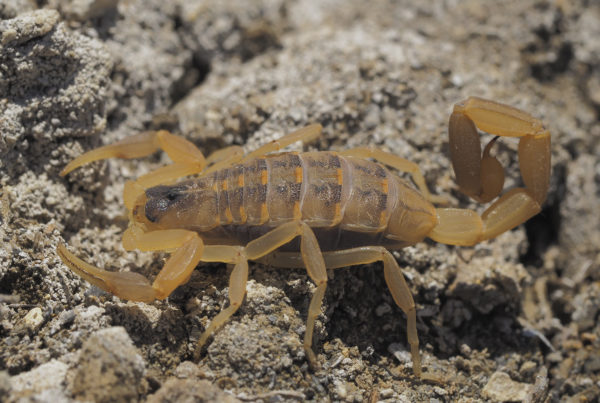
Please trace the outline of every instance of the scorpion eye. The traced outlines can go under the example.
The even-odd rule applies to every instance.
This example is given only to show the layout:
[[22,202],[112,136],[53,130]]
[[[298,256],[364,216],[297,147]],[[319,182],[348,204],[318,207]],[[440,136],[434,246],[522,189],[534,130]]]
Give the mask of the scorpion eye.
[[157,222],[160,218],[168,209],[179,198],[180,194],[177,190],[167,186],[157,186],[152,188],[147,189],[146,192],[147,201],[145,205],[145,214],[147,219],[152,222]]
[[145,206],[145,214],[147,219],[151,222],[156,222],[163,214],[167,209],[169,204],[167,200],[160,198],[149,199]]
[[186,199],[186,185],[181,185],[165,186],[163,185],[150,188],[146,190],[146,196],[147,200],[145,206],[145,214],[147,219],[152,222],[157,222],[165,214]]
[[174,189],[171,189],[166,195],[166,199],[170,201],[174,201],[179,198],[181,194]]

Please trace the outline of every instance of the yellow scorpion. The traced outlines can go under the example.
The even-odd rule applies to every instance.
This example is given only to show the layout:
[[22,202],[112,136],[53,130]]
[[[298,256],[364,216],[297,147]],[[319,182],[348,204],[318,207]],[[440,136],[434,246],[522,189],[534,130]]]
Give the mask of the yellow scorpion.
[[[404,248],[428,238],[450,245],[471,245],[498,236],[539,213],[548,191],[550,174],[550,135],[539,120],[518,109],[488,100],[472,97],[455,105],[449,121],[449,141],[451,158],[458,185],[462,192],[481,203],[490,202],[501,193],[504,181],[503,167],[489,152],[498,137],[490,141],[482,152],[477,128],[496,136],[520,138],[518,150],[520,170],[525,187],[512,189],[501,196],[480,216],[474,210],[433,207],[441,199],[430,194],[418,166],[410,161],[374,148],[360,147],[338,152],[324,151],[300,153],[278,151],[297,141],[309,142],[319,136],[322,128],[319,124],[310,125],[269,143],[246,155],[239,146],[228,147],[205,158],[199,149],[187,140],[164,131],[146,132],[88,152],[70,162],[60,174],[65,175],[83,164],[107,158],[136,158],[149,155],[161,148],[174,162],[125,185],[124,200],[131,220],[122,240],[125,250],[168,251],[170,257],[152,284],[144,277],[134,272],[111,272],[93,266],[76,257],[61,243],[57,253],[70,269],[89,282],[123,299],[147,302],[165,298],[177,287],[186,282],[199,262],[222,262],[234,265],[229,281],[229,305],[214,318],[198,341],[197,358],[202,345],[239,308],[245,295],[249,260],[265,262],[278,267],[304,267],[316,286],[308,311],[304,347],[310,363],[317,366],[317,359],[312,349],[313,330],[327,286],[327,270],[382,261],[386,281],[394,300],[407,316],[407,330],[415,375],[422,375],[414,302],[399,265],[388,249]],[[388,168],[410,173],[419,191],[400,178]],[[193,179],[176,182],[180,178],[196,174]]]

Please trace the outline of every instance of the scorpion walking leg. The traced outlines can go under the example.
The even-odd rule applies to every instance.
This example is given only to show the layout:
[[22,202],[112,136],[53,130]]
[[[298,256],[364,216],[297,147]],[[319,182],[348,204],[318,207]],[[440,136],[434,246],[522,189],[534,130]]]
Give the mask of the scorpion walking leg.
[[[317,367],[317,360],[312,348],[312,339],[315,321],[320,312],[321,306],[327,283],[327,276],[323,257],[317,240],[311,228],[306,224],[300,221],[294,221],[283,224],[258,238],[248,243],[245,248],[238,249],[226,246],[207,246],[201,261],[237,262],[230,280],[230,307],[218,314],[200,338],[196,356],[198,356],[199,349],[213,332],[229,318],[237,309],[243,298],[247,275],[247,263],[243,263],[246,259],[258,260],[297,237],[301,236],[301,254],[304,264],[311,279],[316,283],[317,288],[310,302],[304,343],[304,347],[311,365]],[[232,293],[232,283],[235,287],[236,292]]]
[[320,124],[312,124],[284,136],[280,138],[263,145],[254,151],[246,155],[241,161],[244,162],[273,152],[277,152],[283,148],[296,142],[301,141],[306,144],[312,141],[321,135],[322,127]]
[[206,161],[208,166],[203,172],[207,174],[211,172],[226,168],[234,164],[256,158],[272,152],[276,152],[289,145],[299,141],[307,143],[313,140],[321,134],[322,126],[318,124],[313,124],[300,129],[264,145],[245,156],[242,146],[232,146],[216,151],[208,157]]
[[312,349],[312,340],[315,321],[320,312],[323,298],[326,290],[327,282],[327,275],[322,253],[317,240],[311,228],[306,224],[300,221],[296,221],[284,224],[277,228],[249,243],[246,248],[246,252],[249,259],[255,260],[268,254],[282,245],[290,241],[297,236],[301,236],[301,244],[300,248],[302,257],[309,277],[316,283],[317,287],[310,302],[304,341],[304,348],[310,363],[314,368],[318,367],[318,363],[315,355]]
[[199,339],[197,345],[194,355],[194,360],[199,361],[201,349],[211,335],[225,323],[237,310],[241,306],[246,290],[246,286],[248,274],[248,264],[246,255],[243,247],[236,246],[216,245],[205,246],[201,261],[208,262],[218,262],[231,263],[235,264],[229,279],[229,306],[220,312],[217,316],[213,318],[210,324],[205,330]]
[[378,261],[382,261],[384,268],[384,274],[386,282],[396,304],[403,310],[407,317],[407,329],[408,341],[410,345],[413,364],[413,370],[416,376],[421,376],[421,361],[419,351],[419,344],[416,325],[416,312],[415,305],[410,290],[407,285],[401,270],[397,262],[390,252],[383,247],[377,246],[371,246],[324,253],[325,263],[328,269],[340,268],[355,265],[372,263]]
[[243,147],[235,145],[218,150],[214,152],[206,158],[207,168],[202,172],[205,174],[226,168],[242,160],[244,156],[244,152]]
[[432,195],[427,186],[424,177],[419,168],[415,163],[390,153],[385,152],[374,147],[359,147],[342,151],[339,153],[344,156],[351,156],[361,158],[372,158],[378,162],[391,167],[400,171],[410,173],[414,182],[417,186],[424,197],[430,202],[440,204],[447,204],[448,202],[446,198],[441,196]]
[[149,251],[168,250],[175,249],[168,260],[151,285],[147,279],[138,273],[130,272],[112,272],[97,268],[78,258],[68,251],[64,244],[59,244],[57,251],[63,262],[73,271],[86,280],[102,289],[123,299],[135,301],[150,302],[156,299],[164,299],[177,287],[187,281],[200,260],[204,246],[202,241],[196,232],[181,230],[163,230],[144,234],[131,242],[135,244],[139,249]]

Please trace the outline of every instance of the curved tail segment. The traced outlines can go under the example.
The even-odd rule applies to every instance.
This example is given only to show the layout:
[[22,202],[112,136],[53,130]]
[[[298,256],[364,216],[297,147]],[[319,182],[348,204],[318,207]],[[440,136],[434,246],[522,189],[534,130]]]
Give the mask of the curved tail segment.
[[[512,189],[500,196],[480,217],[474,210],[450,208],[437,209],[439,223],[428,236],[435,241],[448,244],[469,246],[494,237],[519,225],[540,212],[548,192],[551,166],[550,133],[544,127],[542,122],[525,112],[507,105],[480,98],[472,97],[455,105],[449,123],[449,142],[451,158],[458,185],[461,191],[478,202],[486,203],[497,197],[502,190],[504,182],[503,167],[495,157],[490,155],[491,148],[499,137],[519,137],[518,155],[521,174],[525,187]],[[497,136],[488,143],[482,153],[478,129]]]

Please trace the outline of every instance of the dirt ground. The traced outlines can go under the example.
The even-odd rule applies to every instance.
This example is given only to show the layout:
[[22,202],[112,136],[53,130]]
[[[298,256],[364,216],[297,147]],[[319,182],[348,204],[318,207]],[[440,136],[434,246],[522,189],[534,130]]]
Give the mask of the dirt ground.
[[[0,0],[0,402],[74,401],[225,402],[252,401],[443,402],[450,401],[597,402],[600,395],[600,45],[600,4],[589,1],[481,1],[235,0],[231,1],[89,0]],[[148,129],[166,129],[186,136],[207,154],[230,144],[242,145],[248,150],[309,123],[323,124],[323,138],[304,149],[338,150],[370,144],[418,163],[432,192],[447,197],[451,205],[485,210],[458,192],[448,155],[447,122],[453,104],[473,94],[519,107],[542,120],[552,135],[552,173],[548,198],[541,213],[522,226],[473,247],[452,247],[428,241],[394,252],[417,302],[417,322],[425,374],[435,381],[415,378],[407,348],[405,316],[391,299],[379,264],[331,271],[314,345],[322,369],[311,370],[302,349],[305,320],[314,285],[303,270],[283,270],[252,263],[244,305],[209,342],[197,364],[191,360],[197,339],[212,319],[227,303],[229,267],[221,263],[202,266],[166,300],[147,304],[122,301],[86,283],[68,269],[55,254],[56,245],[63,240],[79,257],[108,270],[132,270],[151,278],[160,270],[166,254],[124,252],[120,240],[128,220],[122,202],[123,183],[169,161],[163,154],[135,161],[115,160],[91,164],[63,178],[58,174],[68,161],[90,149]],[[502,139],[495,150],[506,169],[506,188],[520,186],[516,140]]]

